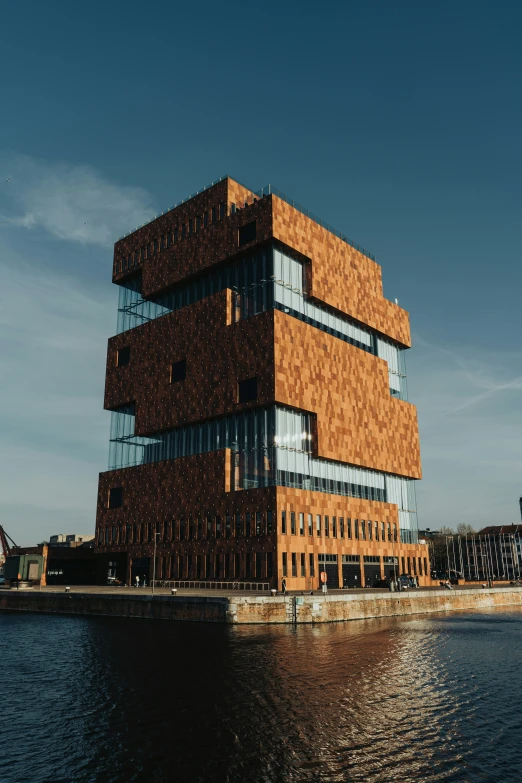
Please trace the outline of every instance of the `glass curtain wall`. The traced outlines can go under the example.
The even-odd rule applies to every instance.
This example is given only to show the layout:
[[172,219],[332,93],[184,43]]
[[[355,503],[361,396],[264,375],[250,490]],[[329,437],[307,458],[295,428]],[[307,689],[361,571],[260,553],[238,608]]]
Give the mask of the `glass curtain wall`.
[[270,486],[287,486],[302,489],[398,504],[402,540],[413,543],[418,539],[414,484],[412,480],[354,466],[312,457],[312,415],[276,406],[263,409],[256,409],[210,421],[181,427],[146,438],[134,435],[134,406],[126,406],[112,413],[109,470],[228,448],[233,451],[235,483],[234,490]]

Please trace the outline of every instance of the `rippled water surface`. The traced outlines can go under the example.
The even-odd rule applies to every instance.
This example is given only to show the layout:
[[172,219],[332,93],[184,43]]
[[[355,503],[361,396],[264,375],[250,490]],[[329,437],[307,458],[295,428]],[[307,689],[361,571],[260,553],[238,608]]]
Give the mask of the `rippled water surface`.
[[237,627],[116,619],[0,614],[1,709],[0,714],[0,783],[161,783],[168,781],[248,783],[284,781],[360,781],[365,783],[401,781],[477,781],[522,782],[522,613],[498,610],[483,614],[461,614],[409,619],[358,622],[316,627]]

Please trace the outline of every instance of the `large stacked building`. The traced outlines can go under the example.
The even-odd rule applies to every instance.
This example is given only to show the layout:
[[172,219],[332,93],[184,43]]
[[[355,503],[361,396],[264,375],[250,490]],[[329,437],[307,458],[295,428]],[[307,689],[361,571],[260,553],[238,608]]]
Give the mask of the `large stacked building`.
[[317,588],[321,572],[327,574],[329,587],[370,585],[395,573],[412,573],[422,585],[430,582],[427,547],[419,543],[414,484],[421,474],[416,408],[407,401],[403,355],[410,345],[409,314],[383,297],[380,267],[370,254],[270,187],[254,193],[227,176],[116,242],[112,281],[119,286],[118,331],[108,344],[105,408],[112,411],[109,470],[100,475],[96,540],[108,573],[124,580],[151,578],[155,536],[157,545],[156,576],[163,579],[261,582],[280,587],[284,577],[289,589]]

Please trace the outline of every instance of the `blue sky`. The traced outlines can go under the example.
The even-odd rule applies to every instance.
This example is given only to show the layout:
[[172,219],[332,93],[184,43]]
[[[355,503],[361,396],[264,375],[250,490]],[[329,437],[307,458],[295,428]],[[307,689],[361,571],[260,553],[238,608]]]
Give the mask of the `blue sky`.
[[27,545],[57,532],[88,532],[94,529],[97,476],[107,465],[109,414],[102,410],[106,341],[116,330],[116,291],[110,284],[112,244],[118,236],[227,172],[255,189],[271,182],[371,251],[383,268],[385,295],[410,310],[414,347],[407,355],[410,399],[418,406],[424,475],[417,491],[421,526],[517,522],[522,482],[522,350],[520,346],[522,123],[522,55],[519,43],[522,8],[513,2],[228,3],[94,2],[85,4],[20,2],[3,8],[0,98],[0,520],[16,540]]

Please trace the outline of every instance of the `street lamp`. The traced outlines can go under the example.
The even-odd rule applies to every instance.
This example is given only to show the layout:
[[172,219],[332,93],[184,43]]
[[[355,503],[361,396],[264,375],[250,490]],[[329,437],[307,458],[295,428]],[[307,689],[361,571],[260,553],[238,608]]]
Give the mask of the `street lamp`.
[[153,563],[153,567],[152,590],[152,596],[154,596],[155,588],[156,566],[156,557],[157,539],[160,534],[159,532],[155,532],[154,535],[154,544]]

